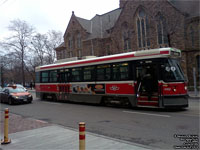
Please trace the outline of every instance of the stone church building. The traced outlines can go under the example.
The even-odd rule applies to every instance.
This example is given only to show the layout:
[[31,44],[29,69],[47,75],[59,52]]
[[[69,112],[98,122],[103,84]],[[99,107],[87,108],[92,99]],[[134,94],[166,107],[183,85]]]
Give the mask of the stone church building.
[[120,6],[116,9],[101,15],[96,15],[90,20],[78,17],[72,11],[72,15],[64,34],[64,42],[60,46],[56,48],[57,60],[65,59],[69,60],[85,58],[87,56],[102,56],[133,51],[145,50],[164,47],[172,47],[180,49],[182,52],[182,59],[181,64],[189,82],[189,86],[193,86],[193,68],[196,69],[197,84],[200,82],[200,43],[199,35],[200,31],[200,24],[199,22],[200,18],[199,1],[164,0],[155,1],[139,0],[120,0]]

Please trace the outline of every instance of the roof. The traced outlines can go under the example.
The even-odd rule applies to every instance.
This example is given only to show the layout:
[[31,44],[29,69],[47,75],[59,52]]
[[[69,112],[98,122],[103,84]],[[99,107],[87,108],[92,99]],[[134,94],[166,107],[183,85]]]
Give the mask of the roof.
[[90,37],[89,35],[88,39],[99,38],[104,38],[108,36],[109,34],[108,30],[112,28],[115,24],[115,23],[119,17],[120,14],[122,9],[121,8],[117,8],[119,9],[116,9],[101,15],[95,15],[91,20],[87,20],[79,17],[76,17],[77,21],[79,21],[79,22],[84,29],[86,29],[87,32],[90,33]]
[[54,64],[47,65],[36,67],[36,71],[43,70],[53,69],[57,68],[70,67],[78,67],[86,65],[93,65],[109,63],[114,62],[119,62],[132,60],[143,59],[155,58],[168,57],[171,55],[171,52],[169,51],[180,52],[180,50],[174,48],[170,48],[168,47],[166,48],[160,48],[148,50],[144,50],[131,52],[124,53],[112,55],[105,56],[101,57],[97,57],[88,59],[78,60],[67,62],[58,63]]
[[59,46],[55,48],[55,50],[59,50],[66,49],[65,43],[63,41]]
[[[110,33],[109,30],[111,30],[113,28],[121,13],[123,8],[118,8],[116,9],[101,15],[96,15],[90,20],[89,20],[75,16],[74,13],[75,12],[72,12],[75,17],[80,24],[89,34],[88,38],[84,40],[86,40],[98,38],[105,38],[109,37]],[[184,14],[187,14],[188,19],[189,18],[197,16],[200,16],[199,13],[199,8],[200,4],[199,0],[168,0],[175,8]]]
[[187,14],[189,18],[190,17],[200,16],[200,1],[198,0],[169,0],[170,3],[180,11]]

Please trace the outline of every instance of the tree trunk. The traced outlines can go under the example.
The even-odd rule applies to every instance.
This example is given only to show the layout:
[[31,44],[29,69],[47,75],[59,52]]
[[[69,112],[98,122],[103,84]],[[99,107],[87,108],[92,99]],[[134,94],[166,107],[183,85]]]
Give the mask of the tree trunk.
[[24,87],[25,85],[25,80],[24,67],[24,50],[22,50],[22,69],[21,67],[22,71],[22,81]]

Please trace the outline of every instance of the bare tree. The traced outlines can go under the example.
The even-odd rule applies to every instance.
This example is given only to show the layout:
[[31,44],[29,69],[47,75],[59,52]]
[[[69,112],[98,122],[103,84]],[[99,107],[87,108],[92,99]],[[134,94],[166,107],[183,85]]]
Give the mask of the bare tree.
[[48,40],[46,44],[46,53],[47,55],[46,60],[48,64],[55,62],[56,58],[56,53],[54,49],[62,43],[63,39],[62,32],[53,30],[49,31],[47,34]]
[[[45,54],[47,53],[46,46],[48,42],[48,38],[45,34],[41,34],[39,33],[37,34],[32,38],[30,50],[34,55],[35,56],[29,59],[29,63],[31,66],[35,66],[33,64],[44,65],[45,63]],[[35,58],[37,58],[37,62],[36,64]],[[38,61],[39,59],[39,63]]]
[[11,21],[9,27],[8,25],[8,30],[11,31],[11,36],[5,39],[4,43],[3,41],[2,43],[4,47],[4,49],[6,49],[13,53],[13,55],[21,61],[21,76],[23,84],[24,85],[25,85],[25,81],[24,66],[26,56],[28,48],[28,46],[30,43],[30,41],[34,32],[35,31],[33,27],[26,22],[18,19],[16,20]]

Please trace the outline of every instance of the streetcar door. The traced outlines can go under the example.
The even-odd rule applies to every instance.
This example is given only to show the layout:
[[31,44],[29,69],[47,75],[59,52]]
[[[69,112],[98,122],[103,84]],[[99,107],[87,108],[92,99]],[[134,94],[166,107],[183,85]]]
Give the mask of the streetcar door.
[[136,68],[136,76],[137,84],[136,93],[137,105],[140,106],[151,106],[158,107],[159,101],[159,96],[158,79],[158,69],[157,64],[153,64],[152,61],[141,61],[137,63]]
[[58,88],[59,92],[58,99],[61,100],[67,100],[70,92],[70,87],[69,83],[70,73],[69,69],[61,69],[59,72],[59,90]]

